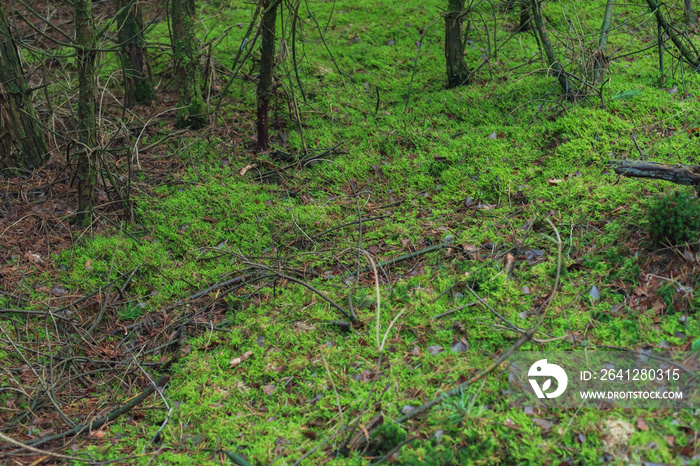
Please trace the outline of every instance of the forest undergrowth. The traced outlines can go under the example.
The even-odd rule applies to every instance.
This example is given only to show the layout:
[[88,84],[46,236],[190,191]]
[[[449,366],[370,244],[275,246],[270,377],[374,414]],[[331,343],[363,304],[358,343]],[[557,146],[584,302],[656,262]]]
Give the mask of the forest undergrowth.
[[[468,86],[445,90],[442,2],[337,2],[301,3],[296,75],[289,45],[278,49],[278,77],[272,115],[272,150],[255,153],[255,66],[246,66],[234,80],[211,127],[196,132],[174,130],[174,115],[138,135],[147,150],[114,160],[116,169],[133,169],[131,215],[111,211],[108,196],[88,230],[68,224],[70,186],[61,184],[50,200],[38,202],[30,193],[44,182],[40,176],[23,180],[26,195],[15,200],[15,217],[0,218],[2,291],[0,425],[20,440],[42,439],[119,408],[167,372],[168,384],[134,408],[60,448],[61,453],[94,461],[170,464],[364,464],[384,462],[403,464],[692,464],[700,459],[698,409],[643,411],[624,406],[552,410],[508,405],[508,364],[503,362],[455,396],[414,417],[410,412],[476,376],[505,353],[535,324],[541,325],[519,351],[583,351],[597,349],[679,351],[700,349],[700,297],[696,297],[697,244],[657,244],[648,237],[647,203],[663,193],[691,188],[616,175],[609,162],[626,158],[696,165],[700,131],[699,76],[670,57],[661,83],[657,56],[655,19],[641,3],[619,5],[608,44],[609,66],[605,80],[584,97],[565,99],[531,32],[518,33],[516,12],[477,6],[465,50],[468,65],[479,69]],[[591,70],[586,54],[595,45],[606,2],[550,1],[543,7],[551,37],[565,69],[583,76]],[[208,97],[212,108],[250,21],[253,7],[232,2],[207,2],[199,12],[199,38],[219,37]],[[172,95],[164,78],[158,103],[138,111],[148,121]],[[149,33],[152,41],[168,42],[167,25],[158,22]],[[99,72],[105,77],[119,71],[119,63],[105,55]],[[154,72],[168,76],[167,53],[154,61]],[[58,439],[41,443],[46,449],[63,446]],[[65,331],[69,324],[83,329],[77,334]],[[6,181],[6,192],[23,188]]]

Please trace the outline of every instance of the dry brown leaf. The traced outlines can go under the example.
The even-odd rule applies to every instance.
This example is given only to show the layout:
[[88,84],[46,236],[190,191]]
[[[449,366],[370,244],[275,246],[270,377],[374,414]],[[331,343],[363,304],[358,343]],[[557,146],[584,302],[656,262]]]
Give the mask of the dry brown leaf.
[[242,356],[233,358],[230,361],[230,363],[229,368],[233,368],[237,366],[241,363],[249,358],[253,355],[253,351],[246,351]]
[[243,176],[250,170],[257,167],[257,164],[249,164],[244,167],[239,171],[239,175],[242,176]]
[[643,431],[647,431],[648,429],[648,427],[644,420],[645,419],[639,418],[636,422],[636,426],[639,430]]
[[512,273],[514,269],[515,265],[515,259],[513,255],[509,253],[505,255],[504,263],[505,267],[508,274]]
[[33,263],[42,263],[43,261],[40,255],[29,252],[25,252],[24,256],[27,260]]

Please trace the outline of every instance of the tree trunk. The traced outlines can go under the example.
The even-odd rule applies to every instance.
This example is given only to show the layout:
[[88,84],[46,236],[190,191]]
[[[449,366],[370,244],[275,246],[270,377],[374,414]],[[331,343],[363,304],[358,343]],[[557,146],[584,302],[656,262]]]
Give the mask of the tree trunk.
[[684,10],[686,22],[687,25],[692,26],[696,25],[697,21],[697,17],[695,12],[693,6],[692,0],[684,0]]
[[447,73],[447,88],[453,88],[468,83],[469,79],[469,71],[464,59],[464,41],[462,32],[463,28],[464,0],[448,0],[448,11],[445,16],[445,50]]
[[77,151],[78,159],[76,177],[78,181],[78,205],[77,222],[84,225],[90,222],[95,202],[94,192],[97,174],[97,160],[96,156],[97,134],[95,115],[95,72],[96,42],[94,32],[94,21],[92,11],[92,0],[73,0],[75,12],[75,44],[77,55],[79,86],[78,111],[78,140],[80,144]]
[[550,41],[547,33],[545,29],[540,7],[540,0],[532,0],[532,5],[534,24],[535,29],[539,38],[550,68],[554,72],[558,74],[558,80],[566,95],[576,91],[575,87],[570,82],[563,68],[556,58],[553,47]]
[[149,104],[154,100],[155,94],[147,61],[147,57],[141,8],[139,0],[119,0],[119,12],[117,17],[118,25],[118,36],[121,52],[121,58],[124,70],[125,88],[125,105],[129,107],[139,104]]
[[680,36],[673,29],[661,12],[659,3],[655,0],[646,0],[651,10],[655,13],[658,25],[665,31],[686,61],[696,68],[700,67],[700,60],[695,56],[693,54],[682,41]]
[[594,53],[594,81],[599,82],[603,81],[605,69],[607,65],[607,58],[605,55],[605,51],[609,34],[613,11],[614,4],[614,0],[607,0],[607,3],[600,35],[598,48]]
[[520,7],[520,13],[519,24],[517,32],[525,32],[531,29],[531,6],[528,0],[522,0]]
[[174,56],[174,67],[175,79],[178,92],[178,103],[177,126],[182,127],[190,127],[197,129],[204,127],[207,123],[207,110],[201,94],[199,63],[199,44],[194,32],[195,10],[195,0],[171,0],[172,43]]
[[273,82],[276,28],[276,23],[278,0],[262,0],[263,14],[261,24],[262,34],[260,76],[257,88],[257,146],[258,150],[266,150],[269,145],[269,105],[273,88]]
[[5,170],[12,172],[16,169],[25,169],[29,170],[40,167],[45,160],[47,153],[47,146],[36,120],[26,80],[24,76],[16,46],[11,36],[5,9],[0,6],[0,174],[8,175]]

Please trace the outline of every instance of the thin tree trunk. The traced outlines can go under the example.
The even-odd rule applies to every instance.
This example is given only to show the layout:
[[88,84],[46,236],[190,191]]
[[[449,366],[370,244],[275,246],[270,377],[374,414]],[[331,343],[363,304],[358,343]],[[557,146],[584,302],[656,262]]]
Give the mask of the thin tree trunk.
[[206,107],[201,94],[199,63],[199,45],[194,31],[195,9],[195,0],[170,0],[171,6],[172,36],[172,43],[174,55],[174,62],[175,78],[178,91],[178,103],[177,126],[182,127],[190,127],[198,129],[206,125],[208,121]]
[[539,4],[540,0],[533,0],[532,3],[534,26],[538,35],[547,60],[547,62],[551,70],[558,75],[558,80],[566,95],[576,90],[569,81],[563,68],[556,58],[553,47],[550,41],[547,33],[544,27],[540,6]]
[[269,145],[269,105],[273,88],[274,59],[275,51],[276,23],[278,0],[262,0],[263,13],[261,22],[262,34],[260,76],[257,88],[257,146],[258,150],[266,150]]
[[683,2],[684,6],[684,10],[686,22],[687,25],[692,26],[697,25],[697,17],[693,7],[693,0],[684,0]]
[[77,52],[79,87],[78,110],[78,139],[80,146],[77,151],[78,157],[78,163],[76,175],[78,182],[78,206],[77,221],[83,225],[90,222],[95,202],[94,192],[97,174],[97,161],[95,149],[97,144],[97,135],[95,115],[95,72],[96,42],[94,32],[94,23],[92,11],[92,0],[73,0],[75,12],[75,45]]
[[680,39],[678,34],[676,33],[662,14],[658,3],[654,0],[646,0],[651,10],[655,13],[658,25],[662,28],[671,39],[683,56],[693,67],[698,68],[700,63],[697,59]]
[[31,170],[42,165],[47,155],[47,146],[36,120],[26,80],[24,76],[16,45],[10,33],[10,29],[5,9],[0,6],[0,174],[8,175],[5,170],[13,171],[18,168]]
[[120,45],[122,62],[124,71],[125,87],[125,103],[127,107],[139,104],[149,104],[155,99],[155,93],[148,66],[141,7],[139,0],[119,0],[118,27],[118,38]]
[[519,24],[517,32],[525,32],[531,29],[531,21],[532,23],[531,14],[531,6],[527,0],[522,0],[522,3],[520,5],[520,15]]
[[603,81],[605,69],[607,65],[607,58],[605,55],[605,51],[609,34],[613,11],[614,4],[614,0],[607,0],[607,3],[600,35],[598,50],[594,54],[594,78],[596,82]]
[[445,49],[447,80],[447,88],[453,88],[468,83],[469,79],[469,71],[464,59],[464,46],[463,31],[464,0],[448,0],[448,11],[445,16]]

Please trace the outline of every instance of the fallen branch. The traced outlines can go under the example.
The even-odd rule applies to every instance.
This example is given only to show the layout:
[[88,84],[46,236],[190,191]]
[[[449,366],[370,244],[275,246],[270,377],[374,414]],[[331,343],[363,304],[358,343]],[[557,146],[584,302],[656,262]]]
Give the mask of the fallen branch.
[[34,453],[55,458],[65,459],[74,461],[79,462],[83,462],[94,463],[94,461],[88,459],[65,455],[49,451],[43,450],[38,449],[24,444],[0,432],[0,439],[4,440],[9,443],[15,446],[20,448],[25,449]]
[[473,306],[477,304],[477,301],[473,301],[465,305],[457,307],[436,315],[431,318],[432,320],[436,320],[446,316],[463,309]]
[[[455,248],[454,243],[448,242],[450,243],[442,243],[428,247],[423,249],[399,256],[395,258],[384,261],[377,264],[378,269],[417,257],[435,251],[446,248]],[[366,267],[357,272],[351,272],[345,275],[346,277],[367,272],[373,269],[370,267]]]
[[[364,223],[372,221],[391,217],[393,215],[384,215],[380,216],[366,218],[363,218],[336,226],[310,237],[313,240],[325,235],[333,231],[349,226],[355,225],[359,223]],[[294,241],[299,242],[300,240]]]
[[629,177],[660,179],[687,186],[695,186],[700,185],[700,166],[696,165],[674,164],[667,164],[654,162],[627,160],[610,161],[610,163],[617,174]]
[[169,374],[163,374],[156,380],[155,384],[151,384],[139,395],[127,403],[107,415],[96,420],[85,423],[67,431],[61,433],[43,437],[25,442],[24,445],[35,446],[70,436],[77,435],[97,429],[110,422],[134,408],[147,398],[159,387],[166,385],[170,379]]

